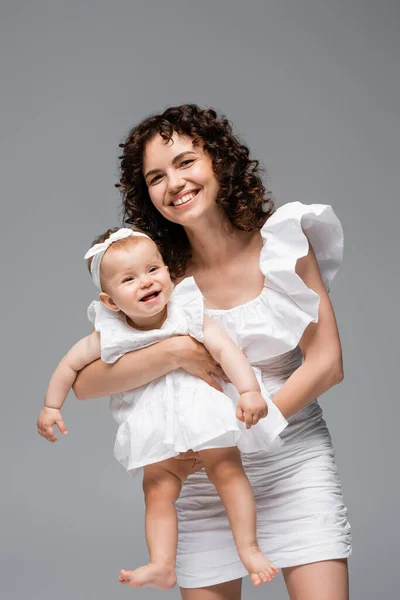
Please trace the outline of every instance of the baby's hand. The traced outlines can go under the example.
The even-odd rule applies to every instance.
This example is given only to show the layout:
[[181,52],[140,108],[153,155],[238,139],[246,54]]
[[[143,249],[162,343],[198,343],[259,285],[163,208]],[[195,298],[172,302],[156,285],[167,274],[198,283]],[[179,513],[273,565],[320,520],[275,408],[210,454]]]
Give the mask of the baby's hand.
[[255,425],[262,418],[266,417],[268,413],[268,406],[260,392],[254,392],[246,392],[240,395],[237,407],[236,415],[239,420],[246,423],[246,429],[250,429],[252,425]]
[[64,435],[68,433],[59,409],[54,408],[50,408],[45,406],[41,411],[37,420],[37,429],[39,434],[50,442],[54,442],[58,439],[55,434],[53,427],[55,425],[57,425],[61,433]]

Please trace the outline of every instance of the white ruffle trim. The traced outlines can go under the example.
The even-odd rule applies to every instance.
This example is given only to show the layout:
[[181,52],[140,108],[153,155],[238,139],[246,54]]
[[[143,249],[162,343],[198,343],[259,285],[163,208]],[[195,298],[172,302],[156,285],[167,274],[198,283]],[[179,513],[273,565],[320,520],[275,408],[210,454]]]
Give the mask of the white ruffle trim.
[[[256,377],[260,386],[261,393],[268,406],[268,415],[250,428],[246,429],[246,424],[238,420],[238,425],[241,432],[237,445],[241,452],[248,453],[252,453],[263,450],[271,452],[276,450],[282,446],[283,442],[280,435],[284,429],[288,426],[288,422],[281,413],[274,403],[270,394],[263,383],[261,370],[257,368],[253,368]],[[233,384],[222,382],[223,392],[234,400],[236,406],[239,399],[239,394]]]
[[126,317],[121,313],[117,313],[110,310],[98,301],[92,301],[87,310],[88,318],[100,334],[101,348],[101,359],[107,363],[113,363],[128,352],[137,350],[151,345],[175,335],[190,335],[199,341],[203,342],[203,330],[204,308],[203,297],[192,276],[183,281],[175,287],[168,306],[168,316],[161,328],[147,331],[137,330],[127,324]]
[[263,247],[260,257],[260,269],[266,277],[266,286],[287,294],[314,319],[317,319],[319,299],[318,295],[307,287],[301,278],[295,272],[297,260],[307,255],[309,248],[308,238],[315,253],[325,288],[329,291],[331,283],[337,272],[343,257],[343,232],[342,227],[331,206],[318,204],[306,205],[299,202],[293,202],[280,207],[268,220],[262,229]]
[[181,311],[185,317],[188,329],[186,333],[203,343],[204,307],[204,300],[200,290],[197,285],[193,277],[188,277],[175,286],[173,293],[168,306],[169,313],[173,322],[175,320],[174,316],[177,309]]
[[293,350],[298,344],[309,322],[318,322],[319,295],[309,288],[295,271],[297,260],[307,255],[309,248],[309,240],[316,256],[323,281],[328,292],[332,281],[337,272],[343,256],[343,232],[340,222],[329,205],[304,205],[298,201],[281,206],[268,220],[262,229],[263,247],[260,254],[260,268],[265,277],[264,287],[260,295],[252,300],[229,310],[219,310],[207,309],[206,313],[213,318],[223,327],[246,354],[252,364],[257,364]]

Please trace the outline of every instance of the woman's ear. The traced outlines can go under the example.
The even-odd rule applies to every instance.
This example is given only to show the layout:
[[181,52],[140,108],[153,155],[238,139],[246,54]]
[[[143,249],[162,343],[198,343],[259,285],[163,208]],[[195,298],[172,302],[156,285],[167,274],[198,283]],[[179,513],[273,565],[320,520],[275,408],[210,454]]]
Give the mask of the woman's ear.
[[103,292],[102,291],[99,295],[99,299],[101,303],[102,303],[110,310],[114,312],[120,312],[120,311],[119,307],[115,304],[112,298],[107,293]]

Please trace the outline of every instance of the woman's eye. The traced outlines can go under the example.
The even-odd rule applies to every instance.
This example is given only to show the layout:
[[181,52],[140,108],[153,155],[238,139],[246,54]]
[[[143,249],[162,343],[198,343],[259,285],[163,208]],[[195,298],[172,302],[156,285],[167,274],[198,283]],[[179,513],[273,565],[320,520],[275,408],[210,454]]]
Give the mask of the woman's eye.
[[149,270],[150,273],[157,271],[159,267],[155,266],[153,268],[152,266]]
[[158,183],[162,178],[161,174],[154,177],[154,178],[150,180],[150,185],[153,185]]
[[189,166],[188,165],[193,163],[194,161],[194,159],[187,159],[189,160],[182,161],[179,166],[184,168],[185,166]]

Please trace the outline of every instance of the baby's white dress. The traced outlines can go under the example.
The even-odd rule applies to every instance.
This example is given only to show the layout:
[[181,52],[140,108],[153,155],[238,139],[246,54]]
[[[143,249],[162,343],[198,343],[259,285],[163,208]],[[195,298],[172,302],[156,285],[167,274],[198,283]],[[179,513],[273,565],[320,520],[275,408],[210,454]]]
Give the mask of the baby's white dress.
[[[280,568],[332,559],[347,558],[351,552],[351,533],[337,472],[331,440],[319,403],[315,400],[289,419],[289,426],[280,433],[283,445],[271,452],[242,453],[242,461],[254,492],[257,510],[258,539],[263,550],[272,562]],[[265,279],[263,291],[252,300],[229,310],[205,310],[207,314],[219,323],[246,354],[251,364],[260,369],[265,387],[273,396],[303,361],[298,343],[309,323],[318,321],[319,296],[307,286],[295,271],[297,260],[308,253],[308,239],[313,247],[325,285],[328,290],[342,260],[343,234],[341,225],[330,206],[316,204],[307,206],[295,201],[280,207],[268,220],[261,231],[263,242],[259,264]],[[215,490],[202,470],[189,477],[176,504],[179,522],[179,535],[177,565],[178,583],[185,588],[195,588],[217,584],[244,576],[246,572],[238,557],[225,510]]]
[[[112,413],[119,426],[114,447],[114,455],[131,475],[139,468],[165,460],[186,451],[237,446],[243,452],[255,452],[261,449],[273,450],[282,444],[279,434],[289,425],[274,404],[262,381],[259,368],[255,370],[263,396],[269,407],[269,415],[249,430],[236,417],[236,403],[239,395],[231,383],[226,386],[226,394],[215,390],[204,381],[181,369],[177,369],[139,388],[111,396],[110,405]],[[167,310],[168,315],[161,328],[145,331],[135,329],[128,324],[124,314],[111,311],[98,301],[92,302],[88,309],[88,317],[100,334],[101,358],[105,363],[113,363],[127,352],[140,349],[175,335],[190,335],[199,341],[203,342],[204,300],[192,276],[175,285]]]

